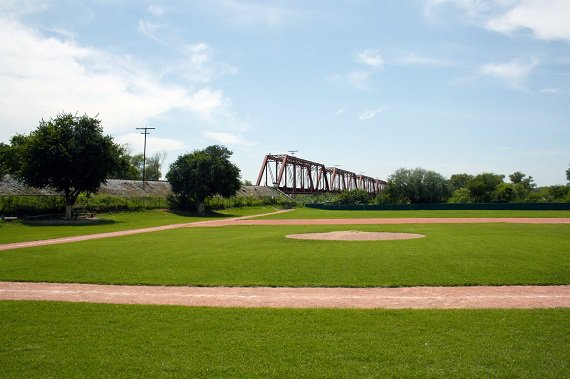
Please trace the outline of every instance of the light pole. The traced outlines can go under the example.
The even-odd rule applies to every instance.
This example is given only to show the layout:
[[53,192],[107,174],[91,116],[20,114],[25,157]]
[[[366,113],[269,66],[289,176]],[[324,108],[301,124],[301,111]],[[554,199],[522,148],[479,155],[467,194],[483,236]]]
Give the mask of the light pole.
[[153,130],[157,128],[146,127],[142,127],[144,128],[135,128],[138,130],[142,130],[144,131],[140,133],[144,135],[144,140],[143,161],[143,168],[142,183],[142,187],[144,191],[145,184],[146,158],[146,145],[147,135],[150,134],[147,130]]

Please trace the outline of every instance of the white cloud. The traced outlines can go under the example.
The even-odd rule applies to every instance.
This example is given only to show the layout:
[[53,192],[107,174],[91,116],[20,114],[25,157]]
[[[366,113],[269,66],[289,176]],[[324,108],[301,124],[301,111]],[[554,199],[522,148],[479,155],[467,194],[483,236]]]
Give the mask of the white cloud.
[[365,91],[369,90],[370,83],[370,79],[374,74],[374,72],[366,71],[356,71],[349,73],[348,78],[349,83],[354,87],[360,90]]
[[404,64],[424,66],[441,66],[441,67],[454,65],[454,63],[449,61],[428,57],[420,55],[413,53],[406,53],[399,58],[399,62]]
[[149,13],[156,17],[162,17],[164,14],[164,8],[158,5],[149,5],[148,10]]
[[[183,149],[185,145],[182,141],[173,139],[153,137],[151,134],[147,138],[147,155],[163,151],[170,152]],[[143,151],[144,143],[144,138],[143,134],[131,133],[126,134],[115,137],[115,142],[116,142],[122,145],[128,144],[132,154]]]
[[448,10],[459,11],[467,22],[495,31],[508,34],[520,30],[530,30],[536,38],[547,40],[561,40],[570,41],[570,23],[567,18],[570,13],[570,1],[566,0],[492,0],[488,1],[482,0],[429,0],[425,2],[424,14],[433,21],[438,21],[441,14],[447,15],[446,20],[452,20],[454,14],[444,13]]
[[553,40],[563,40],[570,41],[570,1],[566,0],[522,0],[506,13],[491,19],[486,23],[487,27],[493,30],[504,33],[510,33],[522,29],[529,29],[538,39]]
[[147,37],[153,40],[162,44],[164,44],[164,43],[161,39],[157,37],[157,32],[160,28],[164,27],[164,25],[155,23],[147,22],[148,21],[139,20],[138,23],[138,31]]
[[299,12],[293,9],[259,3],[254,3],[249,1],[227,0],[221,0],[217,3],[221,6],[217,8],[218,12],[226,15],[226,19],[231,22],[240,25],[257,25],[276,26],[285,24],[294,19],[300,17]]
[[209,88],[205,88],[199,90],[193,94],[192,94],[190,98],[186,98],[185,104],[184,105],[195,113],[205,118],[209,118],[215,111],[223,107],[224,99],[223,94],[221,90],[214,90]]
[[524,83],[533,69],[539,64],[538,59],[533,58],[529,61],[525,61],[517,59],[504,63],[490,63],[483,66],[480,71],[481,75],[495,77],[504,81],[514,87],[520,88]]
[[382,70],[384,62],[380,54],[377,50],[370,49],[366,49],[356,55],[356,62],[367,66],[367,69],[363,70],[357,70],[353,71],[348,74],[348,81],[350,85],[360,90],[367,91],[369,90],[371,78],[378,72]]
[[377,50],[367,49],[357,54],[357,60],[358,62],[369,66],[374,69],[381,69],[383,66],[383,60],[380,54]]
[[42,118],[48,119],[63,111],[86,113],[93,116],[98,114],[107,133],[121,133],[143,124],[148,120],[170,111],[179,110],[210,120],[215,113],[222,114],[225,101],[222,91],[210,88],[192,89],[178,85],[166,84],[160,81],[160,76],[150,71],[128,58],[107,53],[97,49],[82,46],[74,42],[45,37],[15,19],[0,19],[0,89],[0,118],[3,122],[0,140],[6,140],[17,132],[23,133],[32,130]]
[[340,117],[343,114],[348,110],[345,108],[339,108],[336,112],[336,116]]
[[9,17],[17,17],[25,15],[40,13],[48,8],[48,1],[44,0],[2,0],[0,3],[0,13]]
[[383,108],[375,108],[377,109],[369,110],[365,110],[359,117],[360,120],[369,120],[373,118],[378,114],[386,110]]
[[539,91],[542,93],[547,93],[552,94],[560,92],[558,88],[550,87],[546,87]]
[[197,83],[206,83],[212,80],[225,75],[231,75],[236,73],[237,69],[226,63],[214,60],[214,53],[212,48],[205,43],[198,43],[185,46],[181,49],[185,57],[174,66],[174,70],[187,80]]
[[239,135],[225,132],[212,132],[206,131],[203,135],[207,138],[221,144],[226,145],[252,146],[256,144],[245,140],[244,138]]

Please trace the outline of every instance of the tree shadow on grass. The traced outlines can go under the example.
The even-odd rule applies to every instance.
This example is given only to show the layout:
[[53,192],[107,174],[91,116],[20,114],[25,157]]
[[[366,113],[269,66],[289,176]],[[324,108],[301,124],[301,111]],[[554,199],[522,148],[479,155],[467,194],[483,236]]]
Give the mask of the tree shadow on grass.
[[170,210],[167,212],[183,217],[202,218],[206,219],[215,218],[224,218],[237,217],[237,215],[219,213],[215,211],[208,210],[203,214],[199,214],[199,213],[195,211],[174,210]]
[[83,219],[69,220],[62,218],[58,218],[54,219],[27,220],[20,221],[22,225],[38,227],[47,226],[91,226],[113,224],[123,223],[125,221],[118,221],[114,220],[93,218]]

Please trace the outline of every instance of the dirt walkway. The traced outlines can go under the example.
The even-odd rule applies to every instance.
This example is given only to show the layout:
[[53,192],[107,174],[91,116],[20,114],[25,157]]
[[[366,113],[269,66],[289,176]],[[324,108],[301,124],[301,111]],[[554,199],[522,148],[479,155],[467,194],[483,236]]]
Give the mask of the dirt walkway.
[[[0,244],[0,251],[23,248],[69,243],[90,240],[123,236],[190,227],[206,227],[267,225],[271,226],[284,225],[362,225],[415,224],[456,224],[479,223],[504,223],[527,224],[570,224],[570,218],[373,218],[351,219],[294,219],[272,220],[254,220],[250,218],[259,217],[265,215],[253,215],[227,219],[168,225],[137,229],[60,238],[4,244]],[[269,214],[275,214],[289,211],[291,210],[282,210]]]
[[0,300],[31,300],[128,304],[154,304],[189,306],[232,307],[313,308],[380,308],[391,309],[412,308],[416,309],[429,308],[447,309],[454,308],[541,308],[570,307],[570,285],[562,286],[434,287],[380,288],[279,288],[257,287],[175,287],[153,286],[123,286],[79,284],[0,282]]

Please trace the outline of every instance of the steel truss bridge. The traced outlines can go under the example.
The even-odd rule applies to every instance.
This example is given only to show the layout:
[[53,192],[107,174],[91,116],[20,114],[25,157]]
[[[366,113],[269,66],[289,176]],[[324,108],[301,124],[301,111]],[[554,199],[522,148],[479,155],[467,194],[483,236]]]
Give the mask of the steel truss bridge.
[[271,186],[286,194],[315,194],[335,192],[339,192],[346,190],[362,189],[371,194],[377,194],[384,190],[386,182],[382,180],[333,167],[326,167],[322,164],[306,160],[290,155],[272,155],[270,154],[265,156],[257,179],[256,185],[260,185]]

